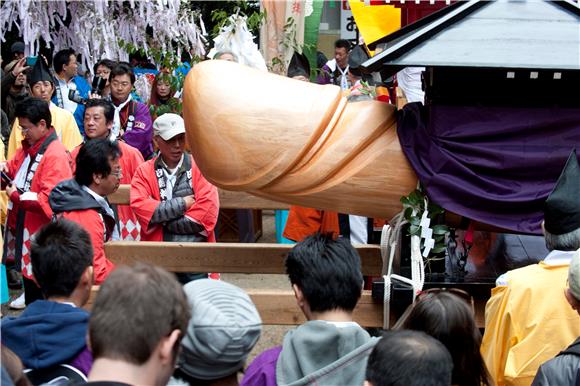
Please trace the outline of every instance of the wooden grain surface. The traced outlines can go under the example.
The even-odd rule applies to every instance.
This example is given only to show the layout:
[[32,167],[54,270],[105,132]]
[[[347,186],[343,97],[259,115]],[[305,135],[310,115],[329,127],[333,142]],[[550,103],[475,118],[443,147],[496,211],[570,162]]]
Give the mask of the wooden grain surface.
[[[246,289],[259,312],[264,325],[298,325],[305,322],[305,318],[297,304],[293,292],[289,290]],[[354,311],[354,321],[365,327],[383,327],[383,308],[381,303],[374,302],[369,291],[363,291],[362,295]],[[476,324],[478,328],[484,328],[484,322],[485,300],[475,301]],[[99,286],[93,286],[90,298],[85,308],[90,310],[98,293]],[[392,321],[390,326],[394,325],[394,321]]]
[[[213,243],[148,242],[119,241],[105,243],[105,253],[108,259],[117,265],[131,265],[138,261],[147,262],[151,264],[161,266],[172,272],[212,272],[266,274],[284,274],[284,258],[293,245],[289,244]],[[382,263],[379,245],[354,245],[360,255],[363,274],[377,276],[381,274]]]

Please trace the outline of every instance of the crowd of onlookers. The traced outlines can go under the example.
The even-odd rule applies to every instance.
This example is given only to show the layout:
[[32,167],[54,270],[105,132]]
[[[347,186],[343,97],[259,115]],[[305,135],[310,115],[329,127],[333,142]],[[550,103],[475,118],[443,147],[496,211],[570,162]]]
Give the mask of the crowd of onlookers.
[[[549,255],[541,262],[500,275],[487,306],[483,337],[476,324],[473,300],[469,294],[453,288],[421,291],[393,329],[375,337],[355,321],[355,310],[363,289],[362,261],[350,242],[369,242],[372,237],[372,218],[354,223],[345,234],[337,214],[296,207],[294,216],[303,215],[313,221],[300,232],[284,263],[290,286],[307,321],[286,334],[281,345],[259,353],[251,363],[245,363],[261,334],[262,322],[256,306],[242,289],[200,272],[173,274],[145,264],[115,268],[105,255],[104,243],[109,240],[213,242],[219,207],[218,190],[204,178],[186,147],[186,133],[174,74],[164,69],[156,75],[149,100],[144,103],[134,94],[135,70],[129,63],[100,60],[93,69],[97,80],[90,85],[79,73],[74,50],[59,50],[52,59],[52,70],[43,56],[27,64],[19,44],[13,45],[14,60],[5,66],[2,76],[2,144],[2,185],[8,195],[3,260],[22,275],[23,295],[11,304],[24,310],[20,316],[2,319],[2,384],[70,384],[117,385],[358,385],[375,386],[398,385],[580,385],[580,167],[573,151],[557,184],[545,203],[544,233]],[[324,64],[320,81],[348,88],[360,83],[359,61],[344,41],[336,42],[335,58]],[[122,184],[130,185],[130,205],[111,205],[107,199]],[[310,69],[297,57],[287,75],[307,82]],[[93,284],[101,285],[90,313],[82,308],[88,303]],[[222,51],[215,59],[236,60],[233,54]],[[323,216],[332,216],[332,227],[325,229]]]

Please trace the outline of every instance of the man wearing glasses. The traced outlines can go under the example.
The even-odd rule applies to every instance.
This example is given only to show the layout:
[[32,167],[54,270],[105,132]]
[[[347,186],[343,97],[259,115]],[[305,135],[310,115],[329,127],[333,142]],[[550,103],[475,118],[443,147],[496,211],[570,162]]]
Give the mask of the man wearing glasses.
[[[85,141],[97,139],[111,139],[111,133],[114,117],[114,108],[111,102],[105,99],[89,99],[85,106]],[[112,207],[116,214],[117,223],[120,239],[126,241],[138,241],[140,238],[140,227],[136,217],[129,205],[116,205]],[[142,155],[138,150],[122,141],[118,141],[119,148],[121,152],[119,163],[123,171],[123,175],[120,181],[121,184],[130,184],[133,176],[136,170],[144,161]],[[74,163],[82,145],[82,144],[72,149],[71,154],[73,161],[73,172],[75,171],[74,167]]]
[[9,198],[6,237],[5,259],[13,258],[18,269],[22,269],[25,294],[11,303],[11,307],[21,309],[37,299],[42,299],[42,295],[34,280],[30,258],[30,247],[31,237],[44,225],[49,222],[53,214],[48,201],[49,192],[60,182],[71,177],[70,157],[65,148],[59,140],[52,123],[52,118],[48,103],[43,99],[30,97],[17,103],[15,111],[23,137],[22,146],[7,163],[1,164],[0,169],[4,172],[2,185],[7,184],[6,191]]
[[80,224],[90,235],[94,253],[93,263],[95,284],[99,285],[103,282],[114,267],[104,254],[104,243],[109,240],[118,240],[119,236],[113,211],[106,198],[118,189],[122,175],[122,170],[119,162],[121,152],[117,142],[113,142],[108,139],[94,139],[82,145],[76,157],[76,166],[74,178],[60,183],[54,188],[49,197],[49,203],[55,214]]

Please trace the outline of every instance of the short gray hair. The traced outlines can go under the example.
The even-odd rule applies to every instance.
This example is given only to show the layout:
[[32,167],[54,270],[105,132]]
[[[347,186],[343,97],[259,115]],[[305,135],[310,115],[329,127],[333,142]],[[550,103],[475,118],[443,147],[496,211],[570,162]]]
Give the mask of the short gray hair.
[[544,235],[547,249],[550,251],[554,250],[569,251],[574,251],[580,248],[580,227],[575,230],[564,234],[558,235],[551,234],[551,233],[544,229]]

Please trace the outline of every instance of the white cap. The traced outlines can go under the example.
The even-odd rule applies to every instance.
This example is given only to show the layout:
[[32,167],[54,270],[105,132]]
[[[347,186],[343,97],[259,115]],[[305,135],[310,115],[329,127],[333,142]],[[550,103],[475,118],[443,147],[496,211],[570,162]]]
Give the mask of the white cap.
[[159,136],[165,141],[169,140],[179,134],[185,133],[184,121],[182,117],[176,114],[172,113],[165,113],[157,118],[153,123],[154,135]]

